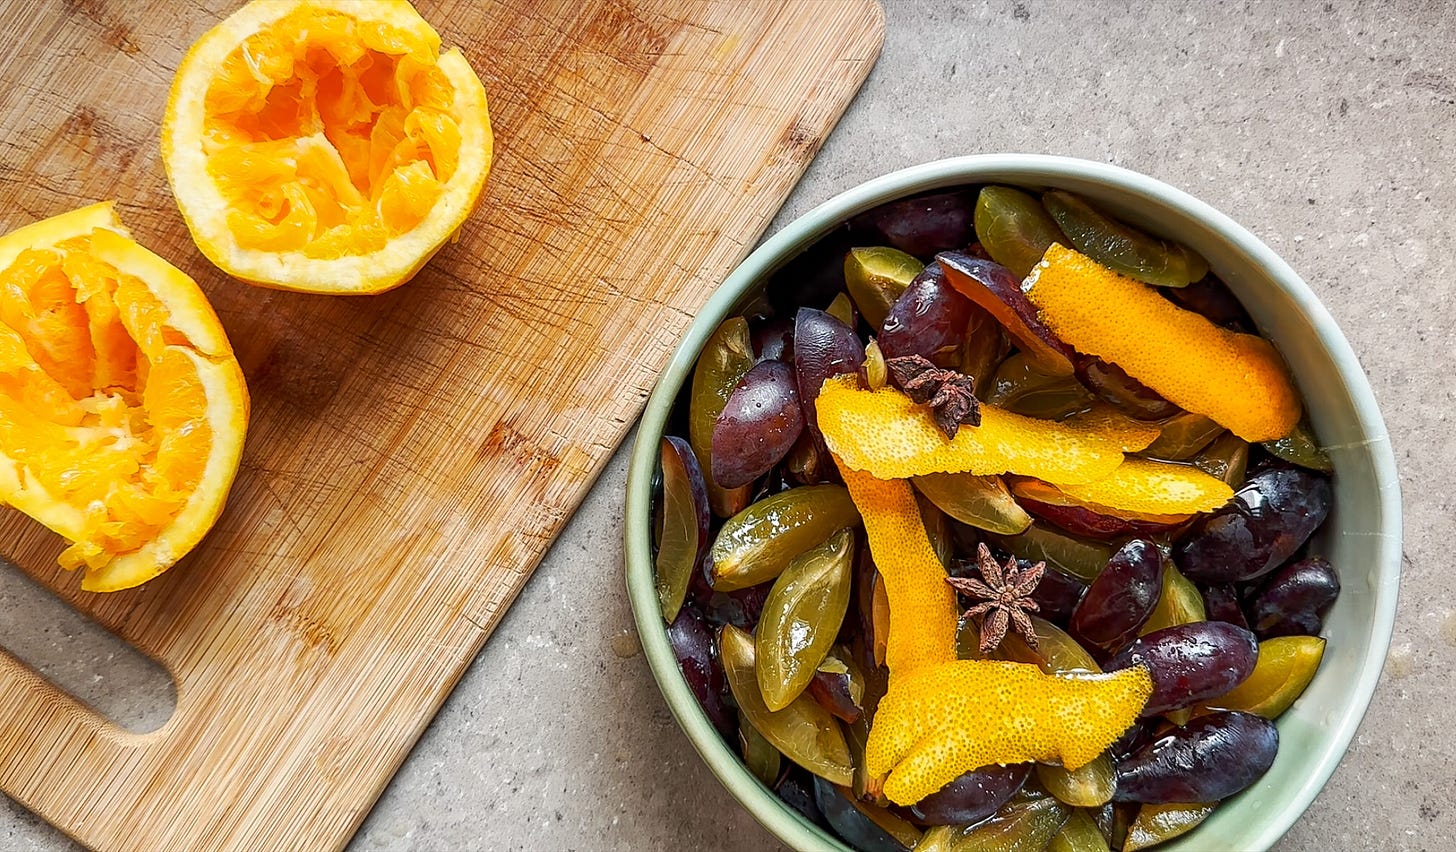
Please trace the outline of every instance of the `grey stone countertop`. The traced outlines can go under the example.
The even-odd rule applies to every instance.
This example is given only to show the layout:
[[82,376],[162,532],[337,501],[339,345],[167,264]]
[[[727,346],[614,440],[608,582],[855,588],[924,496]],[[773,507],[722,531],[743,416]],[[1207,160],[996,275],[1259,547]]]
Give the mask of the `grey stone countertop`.
[[[1368,373],[1394,442],[1405,500],[1405,548],[1399,614],[1383,680],[1355,742],[1328,786],[1282,842],[1280,850],[1447,849],[1456,833],[1456,705],[1446,684],[1456,662],[1455,580],[1441,552],[1456,540],[1451,483],[1456,477],[1452,328],[1456,326],[1456,224],[1456,5],[1433,2],[1200,2],[1196,0],[886,0],[886,42],[878,65],[769,231],[846,188],[896,168],[953,155],[998,151],[1066,154],[1126,166],[1185,189],[1233,217],[1292,263],[1339,321]],[[622,515],[629,437],[354,838],[351,850],[527,850],[766,849],[777,845],[715,780],[675,725],[635,644],[622,576]],[[71,849],[67,838],[7,799],[0,809],[0,849]],[[126,677],[114,674],[101,692],[126,690]]]

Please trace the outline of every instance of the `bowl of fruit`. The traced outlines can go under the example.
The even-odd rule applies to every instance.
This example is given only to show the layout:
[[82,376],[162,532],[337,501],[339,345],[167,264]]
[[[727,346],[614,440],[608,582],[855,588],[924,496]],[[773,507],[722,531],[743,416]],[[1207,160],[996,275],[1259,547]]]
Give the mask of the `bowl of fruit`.
[[1400,552],[1400,506],[1393,454],[1370,388],[1344,336],[1304,282],[1260,240],[1208,205],[1158,181],[1114,166],[1048,156],[990,155],[941,160],[864,183],[814,209],[765,242],[735,270],[693,323],[650,397],[631,462],[626,509],[626,581],[645,655],[669,706],[695,748],[733,795],[788,846],[858,850],[1268,848],[1300,817],[1338,764],[1374,692],[1392,630]]

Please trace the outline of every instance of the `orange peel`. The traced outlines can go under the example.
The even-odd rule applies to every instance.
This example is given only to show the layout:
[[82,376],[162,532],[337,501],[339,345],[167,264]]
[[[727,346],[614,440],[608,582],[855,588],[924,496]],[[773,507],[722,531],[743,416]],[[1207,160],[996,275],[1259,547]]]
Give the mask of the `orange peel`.
[[1034,665],[986,660],[958,660],[922,668],[891,680],[889,690],[880,703],[865,749],[866,770],[872,779],[888,775],[882,790],[891,801],[904,805],[913,804],[965,772],[983,766],[1033,761],[1045,763],[1059,762],[1072,772],[1098,757],[1135,722],[1153,690],[1150,674],[1141,666],[1106,674],[1071,673],[1047,675]]
[[895,389],[861,390],[853,377],[833,377],[825,382],[815,402],[820,428],[828,446],[845,467],[866,472],[879,479],[903,479],[932,473],[1023,474],[1059,484],[1090,482],[1109,475],[1123,460],[1123,447],[1134,443],[1122,429],[1100,427],[1088,420],[1069,425],[1021,416],[989,404],[981,404],[981,424],[976,427],[963,426],[952,440],[945,438],[928,411]]
[[[1233,490],[1227,483],[1191,466],[1167,463],[1138,458],[1128,458],[1105,478],[1084,484],[1055,486],[1061,493],[1092,511],[1130,518],[1142,516],[1149,520],[1167,520],[1166,516],[1182,516],[1215,510],[1226,504],[1233,496]],[[1019,493],[1013,484],[1013,492]]]
[[1255,335],[1232,332],[1163,298],[1155,288],[1106,268],[1074,250],[1053,243],[1022,285],[1028,297],[1037,307],[1044,323],[1076,350],[1109,361],[1183,409],[1205,415],[1249,442],[1284,438],[1299,420],[1302,404],[1279,355],[1269,342]]
[[912,487],[904,480],[885,481],[839,464],[840,469],[851,496],[863,519],[870,551],[882,578],[889,604],[890,616],[885,659],[893,677],[956,659],[955,637],[958,614],[955,592],[946,581],[947,573],[930,543]]

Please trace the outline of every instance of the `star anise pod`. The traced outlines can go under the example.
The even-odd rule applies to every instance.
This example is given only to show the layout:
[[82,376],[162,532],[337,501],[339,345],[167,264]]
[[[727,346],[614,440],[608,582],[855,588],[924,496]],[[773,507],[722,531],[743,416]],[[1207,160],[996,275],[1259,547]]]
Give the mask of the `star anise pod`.
[[937,367],[921,355],[910,355],[888,359],[886,363],[891,379],[914,403],[931,406],[936,424],[948,438],[954,438],[960,425],[978,426],[981,422],[979,404],[974,395],[974,379],[956,371]]
[[1009,627],[1014,627],[1032,649],[1037,647],[1036,634],[1028,613],[1039,611],[1039,604],[1030,597],[1045,573],[1045,561],[1020,569],[1015,558],[1011,556],[1004,567],[999,565],[983,542],[978,549],[978,567],[984,581],[968,578],[950,577],[946,580],[959,592],[983,601],[966,610],[966,616],[981,616],[980,652],[987,655],[1003,641]]

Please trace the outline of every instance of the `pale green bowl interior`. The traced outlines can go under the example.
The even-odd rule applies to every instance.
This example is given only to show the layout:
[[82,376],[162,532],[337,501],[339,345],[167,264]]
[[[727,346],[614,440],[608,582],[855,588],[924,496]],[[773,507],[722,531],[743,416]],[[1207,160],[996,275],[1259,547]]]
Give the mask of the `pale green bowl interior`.
[[1196,831],[1161,848],[1262,850],[1274,844],[1303,812],[1333,772],[1365,712],[1376,685],[1392,631],[1400,563],[1400,499],[1392,449],[1368,382],[1340,329],[1306,284],[1269,248],[1229,218],[1187,194],[1148,177],[1109,165],[1067,158],[1027,155],[978,155],[939,161],[895,172],[842,193],[791,223],[756,250],[730,275],[696,319],[657,384],[642,419],[629,473],[625,527],[626,581],[645,655],[672,711],[697,750],[726,787],[766,828],[797,849],[847,849],[842,843],[794,813],[752,776],[714,731],[687,688],[666,639],[654,589],[650,533],[651,482],[668,413],[709,334],[781,266],[856,213],[907,195],[958,185],[1000,183],[1036,189],[1055,187],[1081,194],[1131,224],[1186,244],[1204,255],[1288,361],[1304,397],[1315,430],[1327,447],[1335,466],[1335,510],[1315,543],[1339,570],[1343,592],[1326,620],[1327,649],[1320,671],[1302,698],[1277,721],[1282,743],[1274,766],[1254,787],[1224,804]]

